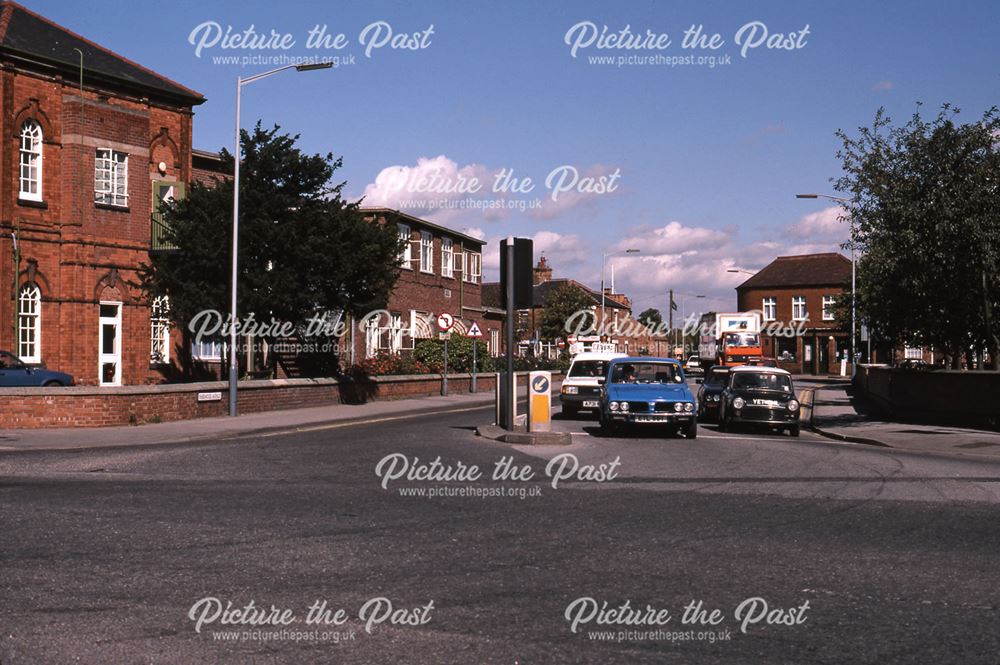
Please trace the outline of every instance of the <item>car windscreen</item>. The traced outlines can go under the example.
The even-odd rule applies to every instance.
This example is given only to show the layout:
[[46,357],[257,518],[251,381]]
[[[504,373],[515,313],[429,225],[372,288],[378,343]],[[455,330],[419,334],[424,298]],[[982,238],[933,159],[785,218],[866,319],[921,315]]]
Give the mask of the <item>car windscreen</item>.
[[683,378],[677,366],[671,363],[635,362],[637,363],[619,363],[612,367],[611,383],[628,383],[649,384],[678,383],[682,382]]
[[740,347],[754,347],[759,346],[759,335],[755,333],[726,333],[724,337],[724,345],[727,347],[733,346]]
[[593,378],[605,376],[607,361],[599,360],[584,360],[573,362],[568,375],[569,377],[586,378]]
[[717,370],[709,372],[705,379],[704,383],[712,385],[721,385],[725,383],[729,374],[728,370]]
[[737,372],[733,374],[732,384],[733,388],[740,389],[776,390],[786,392],[791,392],[791,381],[788,375],[766,372]]

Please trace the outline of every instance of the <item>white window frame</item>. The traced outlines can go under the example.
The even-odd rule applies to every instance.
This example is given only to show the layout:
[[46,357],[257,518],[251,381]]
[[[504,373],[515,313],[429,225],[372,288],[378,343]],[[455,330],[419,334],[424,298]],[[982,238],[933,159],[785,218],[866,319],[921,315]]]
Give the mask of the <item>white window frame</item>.
[[25,283],[20,287],[18,295],[18,356],[25,364],[37,364],[41,362],[41,292],[36,283]]
[[762,313],[764,321],[775,321],[777,312],[777,298],[772,296],[773,297],[763,297],[762,302]]
[[476,252],[467,252],[464,253],[467,258],[463,272],[463,280],[472,283],[477,283],[481,275],[481,254]]
[[500,347],[500,331],[497,329],[489,329],[490,337],[490,346],[489,351],[491,355],[495,357],[500,355],[501,350]]
[[18,196],[20,200],[42,201],[43,167],[43,133],[40,125],[37,121],[29,119],[22,124],[20,135],[19,164],[19,191]]
[[806,304],[806,296],[792,296],[792,320],[797,321],[802,321],[807,320],[808,316],[807,304]]
[[836,295],[824,295],[822,298],[822,321],[835,321],[835,314],[833,309],[836,303]]
[[191,354],[192,360],[203,361],[221,361],[223,356],[223,344],[218,341],[192,341],[191,350]]
[[433,235],[428,231],[420,231],[420,271],[424,273],[433,273]]
[[923,359],[923,349],[920,347],[913,347],[906,346],[904,349],[904,359]]
[[442,238],[441,245],[441,277],[454,278],[454,262],[453,257],[454,255],[453,240],[449,238]]
[[[123,336],[123,314],[122,309],[123,303],[119,301],[105,301],[101,300],[98,307],[111,306],[115,307],[115,316],[111,317],[101,314],[99,309],[98,342],[98,385],[103,386],[122,386]],[[105,353],[103,349],[104,335],[104,325],[114,325],[116,329],[114,349],[111,353]],[[108,362],[113,362],[115,367],[115,373],[110,381],[105,381],[103,369]]]
[[405,240],[405,244],[400,256],[400,260],[403,268],[408,269],[412,269],[412,251],[411,230],[410,226],[403,224],[397,224],[398,233],[400,240]]
[[169,315],[170,309],[169,296],[158,296],[152,301],[150,316],[150,364],[169,364],[170,358],[170,326]]
[[95,203],[123,208],[128,206],[128,154],[108,148],[98,148],[95,154]]

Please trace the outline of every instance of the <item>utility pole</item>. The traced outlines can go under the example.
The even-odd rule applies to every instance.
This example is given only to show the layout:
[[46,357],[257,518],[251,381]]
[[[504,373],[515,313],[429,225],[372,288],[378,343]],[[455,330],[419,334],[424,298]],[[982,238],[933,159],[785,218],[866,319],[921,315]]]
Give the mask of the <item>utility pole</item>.
[[[676,335],[673,324],[673,310],[674,306],[673,289],[669,289],[668,316],[668,324],[671,334],[671,342],[673,347],[676,347]],[[667,357],[672,357],[673,350],[672,348],[668,350]]]

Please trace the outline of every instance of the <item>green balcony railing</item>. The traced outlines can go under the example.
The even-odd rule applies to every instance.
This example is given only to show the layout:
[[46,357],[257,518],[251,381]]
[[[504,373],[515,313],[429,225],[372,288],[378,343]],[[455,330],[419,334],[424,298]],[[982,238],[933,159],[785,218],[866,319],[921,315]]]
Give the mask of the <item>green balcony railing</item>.
[[167,232],[170,228],[163,219],[162,213],[153,213],[151,216],[151,242],[150,251],[155,252],[169,251],[179,249],[176,245],[167,240]]

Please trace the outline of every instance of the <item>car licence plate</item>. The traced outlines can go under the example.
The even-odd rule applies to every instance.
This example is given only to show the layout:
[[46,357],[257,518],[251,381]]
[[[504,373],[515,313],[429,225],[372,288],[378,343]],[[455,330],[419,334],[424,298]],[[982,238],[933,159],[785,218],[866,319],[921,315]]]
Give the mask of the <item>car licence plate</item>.
[[599,408],[599,401],[593,400],[586,400],[582,402],[582,408]]

